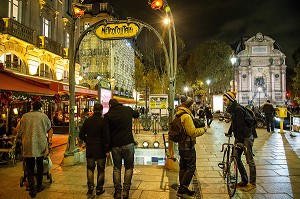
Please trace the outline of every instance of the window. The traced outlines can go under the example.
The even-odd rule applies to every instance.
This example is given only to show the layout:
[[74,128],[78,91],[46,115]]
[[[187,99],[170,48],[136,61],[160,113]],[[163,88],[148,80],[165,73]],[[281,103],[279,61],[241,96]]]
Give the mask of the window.
[[7,54],[4,54],[2,59],[4,58],[5,67],[8,69],[16,71],[22,73],[26,74],[26,70],[23,62],[17,55],[9,53],[5,53]]
[[49,66],[43,63],[41,64],[40,65],[37,72],[37,76],[44,77],[49,79],[53,79],[52,71]]
[[10,18],[14,18],[14,19],[18,20],[18,14],[19,0],[9,0],[8,15]]
[[49,38],[51,38],[51,21],[47,20],[49,19],[43,18],[43,25],[42,23],[43,31],[43,35]]

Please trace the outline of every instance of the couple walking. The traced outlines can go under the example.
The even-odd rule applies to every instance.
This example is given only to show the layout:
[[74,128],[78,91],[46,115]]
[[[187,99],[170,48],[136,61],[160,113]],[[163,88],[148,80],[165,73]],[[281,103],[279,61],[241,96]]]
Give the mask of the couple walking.
[[[103,108],[102,104],[96,103],[94,106],[94,114],[85,120],[81,129],[79,136],[86,144],[87,175],[88,194],[93,194],[95,186],[94,183],[94,171],[97,164],[97,174],[96,195],[102,195],[105,191],[103,188],[105,177],[105,169],[106,157],[108,157],[111,151],[113,162],[113,179],[115,191],[114,196],[115,199],[125,199],[129,198],[129,193],[133,174],[134,162],[134,139],[132,133],[132,118],[139,118],[139,113],[131,108],[121,104],[115,99],[110,99],[109,104],[109,111],[102,117]],[[123,187],[121,183],[121,178],[122,160],[124,160],[124,164],[125,170]]]

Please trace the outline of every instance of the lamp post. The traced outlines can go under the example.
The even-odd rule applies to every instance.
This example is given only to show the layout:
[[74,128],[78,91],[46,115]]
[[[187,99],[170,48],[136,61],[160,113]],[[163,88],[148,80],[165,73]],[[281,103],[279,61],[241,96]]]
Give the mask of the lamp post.
[[208,86],[208,103],[210,103],[210,86],[211,80],[209,79],[207,80],[206,81],[206,82]]
[[[177,46],[176,33],[174,21],[171,9],[168,4],[167,0],[149,0],[148,3],[150,4],[152,9],[159,9],[163,8],[163,10],[165,14],[167,19],[169,19],[168,28],[169,51],[168,53],[169,65],[168,69],[169,89],[168,97],[169,99],[169,109],[168,107],[169,115],[169,122],[170,124],[173,119],[174,115],[174,109],[175,89],[175,85],[177,66]],[[178,169],[178,164],[175,165],[173,161],[174,159],[174,146],[173,142],[169,141],[168,150],[170,159],[169,157],[166,161],[166,168],[170,170]]]
[[233,50],[232,53],[230,57],[231,65],[232,63],[233,77],[233,85],[232,83],[233,87],[232,91],[235,91],[235,66],[237,59]]
[[258,106],[260,109],[260,94],[262,90],[262,87],[259,87],[257,88],[259,96],[259,100],[258,103],[259,101],[259,106]]
[[186,94],[187,97],[188,88],[186,85],[184,88],[184,90]]
[[69,90],[70,94],[69,101],[69,134],[68,141],[65,153],[64,154],[64,159],[62,163],[65,165],[72,165],[76,164],[79,160],[78,161],[78,157],[75,157],[75,153],[79,151],[78,150],[75,145],[75,109],[76,111],[75,102],[75,68],[74,49],[74,45],[75,39],[74,35],[75,29],[75,24],[76,20],[84,14],[84,8],[81,4],[77,4],[73,3],[72,6],[72,16],[70,22],[70,35],[69,56]]

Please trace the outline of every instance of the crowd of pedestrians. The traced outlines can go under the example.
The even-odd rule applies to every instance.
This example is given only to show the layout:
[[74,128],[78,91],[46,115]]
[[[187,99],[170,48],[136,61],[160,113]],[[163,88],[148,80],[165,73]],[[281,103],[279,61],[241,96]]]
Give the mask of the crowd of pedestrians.
[[[134,110],[130,107],[122,105],[115,99],[110,99],[108,112],[103,115],[103,105],[99,103],[94,104],[94,112],[90,117],[89,113],[85,115],[83,124],[80,129],[79,138],[85,142],[86,152],[87,182],[87,195],[100,195],[104,193],[105,173],[105,167],[108,159],[112,157],[113,167],[114,199],[128,199],[133,175],[134,162],[135,142],[132,132],[132,118],[139,118],[139,111]],[[42,105],[39,101],[32,104],[32,111],[23,115],[20,121],[18,128],[19,135],[22,137],[23,155],[25,159],[26,169],[29,185],[29,194],[33,199],[39,191],[43,190],[42,180],[43,176],[43,159],[48,153],[48,142],[52,132],[50,119],[41,111]],[[185,141],[178,144],[178,149],[180,158],[179,163],[179,184],[177,192],[177,196],[184,198],[189,198],[195,195],[195,191],[189,189],[190,184],[196,168],[196,152],[195,150],[196,138],[204,134],[210,126],[213,120],[212,108],[209,103],[205,107],[201,106],[197,111],[193,110],[194,100],[189,97],[185,96],[180,99],[181,103],[176,109],[176,115],[181,115],[180,119],[187,135]],[[256,168],[253,156],[252,149],[254,140],[252,127],[247,127],[244,123],[244,115],[242,106],[235,100],[236,92],[226,92],[223,96],[223,101],[227,111],[231,116],[231,125],[225,135],[234,135],[236,143],[242,144],[248,150],[238,149],[236,155],[238,167],[241,177],[241,181],[237,185],[241,190],[248,191],[256,188]],[[269,100],[263,105],[262,109],[266,116],[267,131],[274,131],[274,124],[272,123],[274,115],[274,109]],[[196,128],[193,121],[197,116],[201,119],[206,120],[206,127]],[[244,152],[250,172],[248,177],[247,173],[241,158]],[[121,172],[123,163],[125,171],[122,181]],[[96,184],[94,178],[94,172],[97,167]],[[37,183],[35,180],[35,168],[37,169],[36,174]],[[1,122],[1,130],[3,126],[3,122]]]

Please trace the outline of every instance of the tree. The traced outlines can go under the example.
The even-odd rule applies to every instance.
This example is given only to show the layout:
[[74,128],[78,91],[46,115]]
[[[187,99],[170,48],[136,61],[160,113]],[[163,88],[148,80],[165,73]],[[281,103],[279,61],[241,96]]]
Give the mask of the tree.
[[295,68],[294,66],[294,69],[295,75],[292,79],[293,81],[292,85],[293,89],[293,93],[292,91],[294,97],[299,97],[300,95],[300,86],[299,88],[300,82],[300,60]]
[[229,83],[232,78],[232,67],[229,60],[230,55],[232,51],[231,47],[227,44],[223,42],[219,41],[207,41],[207,42],[200,44],[192,53],[189,59],[185,68],[186,73],[189,78],[187,81],[190,85],[198,80],[205,82],[208,78],[213,82],[210,86],[210,90],[215,93],[223,92],[229,88]]

